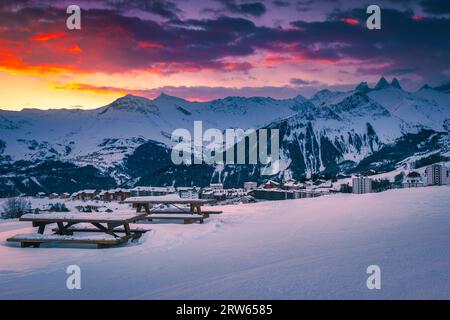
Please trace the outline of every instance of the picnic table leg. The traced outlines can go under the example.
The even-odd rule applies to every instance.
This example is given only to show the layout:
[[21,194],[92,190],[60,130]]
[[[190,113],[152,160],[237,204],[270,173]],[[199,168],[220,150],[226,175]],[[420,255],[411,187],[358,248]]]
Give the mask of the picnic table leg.
[[203,217],[200,221],[201,224],[203,224],[204,220],[203,218],[208,218],[209,216],[209,214],[202,214],[201,207],[199,204],[196,208],[197,208],[197,212],[199,215],[203,215]]
[[125,234],[128,236],[132,235],[131,234],[130,227],[128,223],[125,223],[124,226]]
[[148,203],[144,205],[145,210],[147,214],[150,214],[151,213],[150,210],[149,204]]
[[142,204],[137,204],[137,212],[141,212],[142,208]]
[[110,235],[114,236],[116,238],[121,238],[118,235],[113,232],[113,227],[110,227],[108,224],[108,228],[107,228],[99,223],[90,223],[93,225],[103,232]]
[[38,233],[40,234],[44,234],[46,225],[46,223],[39,223],[38,228]]
[[140,238],[142,235],[142,233],[138,232],[131,232],[131,229],[128,222],[123,225],[125,233],[127,237],[131,237],[132,240],[136,240]]
[[63,222],[57,222],[58,227],[58,231],[55,232],[55,234],[64,235],[73,235],[73,232],[67,229],[73,225],[77,224],[75,223],[70,222],[65,225],[64,226]]

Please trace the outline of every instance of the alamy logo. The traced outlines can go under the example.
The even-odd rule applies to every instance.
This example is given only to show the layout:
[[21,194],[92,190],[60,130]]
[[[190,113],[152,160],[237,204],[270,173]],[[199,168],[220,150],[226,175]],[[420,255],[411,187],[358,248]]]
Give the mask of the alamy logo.
[[81,28],[81,9],[79,6],[75,5],[71,5],[66,9],[67,14],[70,14],[66,21],[66,25],[69,30],[80,30]]
[[81,288],[81,270],[79,266],[77,265],[71,265],[67,267],[66,272],[69,276],[66,281],[66,285],[67,289],[72,290],[80,290]]
[[370,275],[367,279],[366,284],[367,288],[370,290],[376,289],[379,290],[381,289],[381,270],[379,266],[377,265],[371,265],[367,267],[366,272],[366,273]]
[[366,11],[368,15],[369,13],[370,15],[367,19],[366,24],[368,29],[371,30],[377,29],[377,30],[381,29],[381,10],[379,6],[377,5],[369,5]]
[[170,139],[176,143],[172,150],[171,158],[173,163],[177,165],[183,164],[187,165],[204,163],[209,164],[258,164],[262,164],[261,175],[274,175],[280,172],[279,129],[261,129],[257,130],[251,129],[246,130],[238,129],[226,129],[225,134],[219,129],[210,128],[203,132],[203,126],[202,121],[194,121],[194,132],[193,139],[190,130],[181,128],[174,130]]

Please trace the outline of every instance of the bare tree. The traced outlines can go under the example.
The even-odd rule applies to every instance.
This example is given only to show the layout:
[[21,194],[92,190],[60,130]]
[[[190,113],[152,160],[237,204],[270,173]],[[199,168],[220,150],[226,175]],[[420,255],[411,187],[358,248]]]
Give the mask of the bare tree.
[[3,206],[3,213],[1,214],[2,218],[6,219],[10,219],[19,218],[24,214],[26,213],[30,206],[28,202],[24,199],[20,197],[15,197],[17,198],[9,198]]

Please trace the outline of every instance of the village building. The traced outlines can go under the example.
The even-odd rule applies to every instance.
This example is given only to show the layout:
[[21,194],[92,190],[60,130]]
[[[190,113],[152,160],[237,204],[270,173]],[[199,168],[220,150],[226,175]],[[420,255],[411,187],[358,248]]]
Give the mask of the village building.
[[327,189],[319,189],[321,188],[312,190],[314,189],[297,190],[293,191],[293,195],[294,199],[313,198],[322,196],[330,194],[331,190]]
[[59,197],[59,194],[55,193],[50,193],[49,195],[49,199],[55,199]]
[[297,182],[291,181],[289,181],[283,185],[283,189],[290,190],[296,190],[305,189],[305,184]]
[[209,187],[214,191],[223,191],[224,189],[224,188],[223,184],[217,183],[211,183]]
[[342,193],[352,193],[352,187],[348,184],[350,183],[345,183],[347,184],[341,184],[340,187],[339,191]]
[[438,164],[434,164],[426,168],[425,175],[426,173],[427,181],[427,185],[446,185],[447,183],[448,174],[448,170],[446,166]]
[[45,198],[46,196],[47,195],[43,192],[38,192],[36,195],[37,198]]
[[372,191],[372,179],[367,177],[361,176],[357,177],[352,178],[352,190],[354,194],[360,194],[371,193]]
[[222,201],[227,199],[227,196],[225,192],[223,191],[213,190],[210,188],[204,188],[206,189],[202,189],[200,195],[199,193],[199,198],[202,199],[209,199],[217,201]]
[[160,196],[177,193],[174,187],[151,187],[139,186],[141,187],[136,187],[130,190],[131,196],[131,197],[144,196]]
[[105,201],[107,202],[112,201],[112,192],[109,190],[103,190],[98,194],[100,195],[98,195],[101,201]]
[[263,189],[277,189],[282,187],[283,186],[279,183],[275,181],[271,180],[267,181],[263,186]]
[[131,194],[130,190],[126,189],[115,189],[113,193],[113,200],[115,201],[119,201],[119,202],[123,201],[128,198],[131,197]]
[[119,201],[119,202],[123,201],[131,196],[131,194],[130,190],[126,189],[118,188],[119,189],[106,190],[100,191],[99,196],[100,200],[108,202],[111,201]]
[[257,182],[244,182],[244,190],[248,192],[249,191],[257,189]]
[[60,199],[69,199],[71,195],[68,193],[63,193],[60,195]]
[[199,194],[200,188],[194,187],[177,187],[177,192],[180,198],[187,199],[197,199],[199,198]]
[[257,202],[256,201],[254,197],[249,195],[245,195],[247,196],[244,196],[240,198],[240,202],[244,204],[253,203]]
[[83,190],[77,192],[72,195],[72,198],[83,201],[94,200],[97,194],[96,195],[96,190]]
[[295,199],[294,191],[283,190],[279,189],[257,189],[249,192],[249,196],[250,195],[256,199],[267,200],[282,200]]
[[403,188],[410,188],[423,187],[424,185],[421,176],[418,172],[412,171],[406,176],[402,184]]

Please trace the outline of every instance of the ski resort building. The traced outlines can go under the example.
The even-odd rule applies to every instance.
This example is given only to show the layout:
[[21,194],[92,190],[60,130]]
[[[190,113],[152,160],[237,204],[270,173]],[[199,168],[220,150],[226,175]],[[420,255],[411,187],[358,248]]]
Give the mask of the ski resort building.
[[256,189],[257,189],[257,182],[244,182],[244,190],[248,192],[249,191]]
[[271,180],[270,180],[266,182],[263,187],[265,189],[277,189],[282,187],[283,186],[279,183],[275,181]]
[[427,185],[446,185],[447,183],[448,174],[448,170],[446,166],[437,164],[435,164],[426,168]]
[[224,189],[224,188],[223,184],[217,183],[213,184],[210,184],[210,189],[212,189],[214,191],[223,191]]
[[66,192],[64,193],[63,193],[60,195],[60,199],[69,199],[70,198],[70,194]]
[[94,200],[96,196],[97,195],[96,190],[83,190],[73,194],[72,197],[73,199],[85,201],[90,200]]
[[414,171],[408,174],[402,184],[403,188],[411,188],[422,187],[425,185],[424,184],[420,175],[420,174]]
[[352,190],[354,194],[360,194],[371,193],[372,191],[372,179],[371,179],[367,177],[359,176],[361,177],[354,177],[352,180]]
[[176,191],[174,187],[136,187],[130,190],[131,194],[131,197],[142,196],[161,196],[176,193]]
[[180,198],[187,199],[198,199],[199,197],[199,191],[200,189],[196,187],[177,187],[177,192]]
[[118,188],[120,189],[105,190],[100,192],[99,194],[100,200],[105,201],[123,201],[131,196],[131,194],[130,190],[126,189],[122,189]]
[[50,195],[49,193],[49,199],[55,199],[59,197],[59,194],[55,193],[51,193]]

